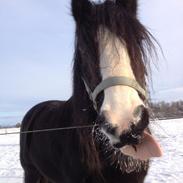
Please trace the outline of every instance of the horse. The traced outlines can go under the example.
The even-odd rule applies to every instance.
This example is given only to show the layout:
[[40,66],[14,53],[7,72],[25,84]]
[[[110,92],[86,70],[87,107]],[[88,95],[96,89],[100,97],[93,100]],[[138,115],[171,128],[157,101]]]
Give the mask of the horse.
[[[20,159],[24,172],[24,183],[110,183],[114,182],[125,183],[143,183],[148,172],[149,168],[149,162],[151,157],[158,157],[162,155],[160,146],[151,133],[149,129],[148,87],[148,78],[149,74],[148,69],[152,53],[155,48],[154,43],[154,38],[138,19],[137,13],[138,9],[138,0],[108,0],[97,2],[86,0],[71,0],[71,9],[76,28],[75,35],[75,48],[73,62],[73,89],[72,96],[66,101],[48,101],[38,104],[28,111],[23,119],[21,127],[20,144]],[[48,129],[57,129],[62,127],[63,130],[32,133],[25,133],[32,131]]]

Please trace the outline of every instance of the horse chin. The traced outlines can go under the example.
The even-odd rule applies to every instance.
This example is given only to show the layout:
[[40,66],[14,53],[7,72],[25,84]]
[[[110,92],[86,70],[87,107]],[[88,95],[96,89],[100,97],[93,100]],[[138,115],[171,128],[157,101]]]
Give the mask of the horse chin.
[[125,173],[138,172],[143,171],[148,169],[149,161],[147,160],[142,160],[134,158],[134,157],[127,154],[126,151],[124,153],[123,151],[126,146],[124,145],[123,147],[119,148],[117,148],[114,144],[114,142],[118,142],[119,140],[114,136],[106,133],[104,129],[100,128],[97,128],[95,131],[95,135],[98,146],[99,144],[100,153],[102,153],[102,157],[104,157],[104,161],[109,164],[115,166],[115,167],[120,169],[122,173],[127,172]]

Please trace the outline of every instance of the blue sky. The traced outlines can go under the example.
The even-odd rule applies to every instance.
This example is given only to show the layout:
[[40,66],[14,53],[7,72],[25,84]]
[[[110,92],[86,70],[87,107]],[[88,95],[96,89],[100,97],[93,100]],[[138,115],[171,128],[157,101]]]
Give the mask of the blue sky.
[[182,46],[183,38],[183,22],[182,24],[183,16],[183,10],[182,12],[183,5],[183,1],[179,0],[171,1],[173,0],[160,0],[162,1],[154,0],[148,0],[150,1],[141,0],[140,16],[143,23],[148,27],[151,32],[157,39],[162,47],[165,57],[160,56],[158,63],[159,67],[158,71],[154,69],[153,75],[154,87],[154,91],[152,97],[158,100],[164,100],[169,101],[183,99],[183,79],[182,68],[183,64],[182,60],[182,56],[183,44]]
[[[74,31],[74,23],[70,11],[70,0],[55,0],[51,1],[45,0],[1,0],[0,3],[0,112],[18,112],[22,114],[33,105],[41,101],[51,99],[67,99],[71,94],[72,66]],[[139,17],[144,24],[157,39],[162,47],[165,57],[160,56],[158,63],[159,67],[158,71],[153,69],[154,90],[151,97],[155,100],[174,100],[183,99],[183,76],[182,72],[183,64],[182,58],[183,42],[183,10],[183,1],[179,0],[171,1],[173,0],[140,0],[139,5]]]

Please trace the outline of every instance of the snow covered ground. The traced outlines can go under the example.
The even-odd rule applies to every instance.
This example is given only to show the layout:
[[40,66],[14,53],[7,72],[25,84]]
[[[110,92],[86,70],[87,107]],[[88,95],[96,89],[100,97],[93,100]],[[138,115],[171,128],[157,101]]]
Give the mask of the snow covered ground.
[[[148,175],[145,182],[148,183],[183,183],[183,119],[177,119],[175,120],[166,120],[158,122],[152,122],[153,131],[158,139],[159,139],[164,150],[164,155],[162,158],[154,159],[151,163],[151,167]],[[19,158],[19,135],[8,135],[4,136],[0,136],[0,183],[23,183],[23,172],[20,165]],[[8,129],[8,132],[17,131],[20,129]],[[0,133],[4,133],[6,130],[0,130]]]
[[[23,174],[22,169],[19,162],[19,135],[8,135],[4,136],[0,136],[0,183],[20,183],[24,182],[22,180]],[[6,131],[11,132],[19,131],[19,129],[9,129]],[[0,130],[0,134],[1,133],[7,132],[4,130]]]
[[147,176],[146,183],[182,183],[183,181],[183,119],[176,119],[174,120],[165,120],[160,122],[160,123],[156,122],[152,122],[152,126],[153,132],[159,140],[164,151],[164,156],[161,158],[154,159],[152,162],[148,177]]

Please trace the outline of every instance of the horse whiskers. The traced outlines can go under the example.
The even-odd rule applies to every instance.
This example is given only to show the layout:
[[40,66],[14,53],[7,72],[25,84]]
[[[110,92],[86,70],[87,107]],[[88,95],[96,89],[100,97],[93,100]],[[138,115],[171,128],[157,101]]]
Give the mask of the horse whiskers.
[[[95,131],[95,138],[96,142],[100,144],[102,147],[99,151],[99,153],[103,155],[105,161],[109,163],[110,165],[115,167],[117,170],[119,167],[120,171],[128,173],[135,171],[135,172],[139,172],[142,170],[147,170],[148,166],[147,167],[148,161],[146,161],[136,160],[129,156],[124,155],[120,150],[114,147],[110,144],[110,141],[106,135],[101,132],[100,128],[96,128]],[[134,148],[135,149],[136,149],[135,145]]]

